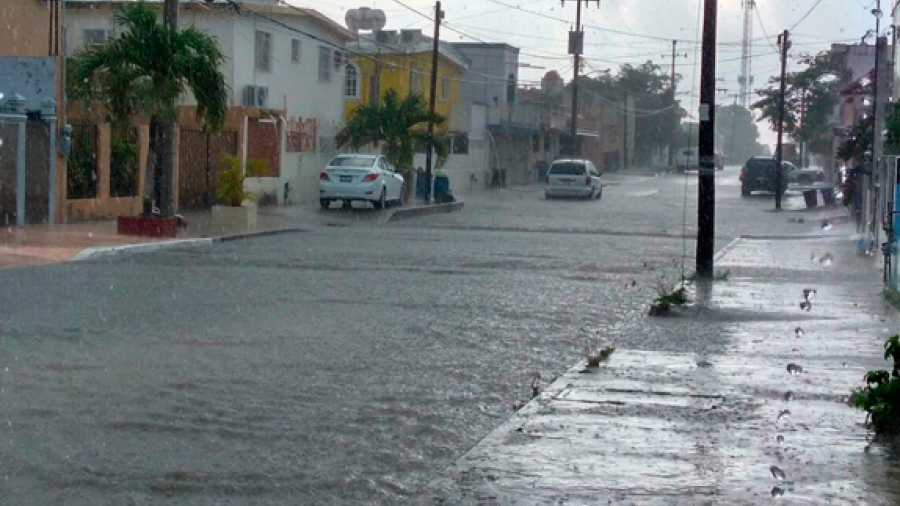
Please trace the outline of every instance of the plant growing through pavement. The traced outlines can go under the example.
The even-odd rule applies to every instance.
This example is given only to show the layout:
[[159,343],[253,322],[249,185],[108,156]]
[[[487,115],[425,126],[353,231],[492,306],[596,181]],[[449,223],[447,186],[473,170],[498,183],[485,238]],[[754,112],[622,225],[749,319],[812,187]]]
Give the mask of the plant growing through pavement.
[[893,335],[885,344],[885,359],[893,359],[893,367],[891,372],[884,370],[875,370],[867,372],[865,379],[867,386],[854,391],[850,397],[850,404],[868,413],[867,423],[876,433],[884,435],[895,435],[900,434],[900,335]]

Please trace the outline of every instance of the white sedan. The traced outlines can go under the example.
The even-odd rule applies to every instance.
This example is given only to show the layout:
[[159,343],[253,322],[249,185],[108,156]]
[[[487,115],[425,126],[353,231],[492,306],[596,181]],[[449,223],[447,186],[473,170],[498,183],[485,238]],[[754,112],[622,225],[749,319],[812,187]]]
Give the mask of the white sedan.
[[352,201],[361,201],[370,202],[375,209],[382,209],[391,204],[401,204],[405,190],[404,179],[394,168],[383,155],[356,154],[340,154],[330,161],[320,175],[320,204],[323,209],[328,209],[333,201],[342,201],[345,207],[349,207]]

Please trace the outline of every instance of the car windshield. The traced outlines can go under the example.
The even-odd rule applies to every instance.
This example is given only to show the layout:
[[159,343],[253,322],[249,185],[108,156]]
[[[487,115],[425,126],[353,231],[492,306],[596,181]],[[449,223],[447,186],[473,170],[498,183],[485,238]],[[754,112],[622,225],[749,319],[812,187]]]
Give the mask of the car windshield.
[[347,167],[362,168],[371,167],[375,164],[376,158],[370,157],[352,157],[340,156],[334,158],[329,164],[329,166],[336,167]]
[[573,175],[578,176],[585,175],[587,169],[583,163],[573,162],[559,162],[553,164],[550,169],[550,174],[555,175]]
[[719,506],[900,505],[900,195],[900,65],[896,65],[897,0],[0,0],[0,506]]

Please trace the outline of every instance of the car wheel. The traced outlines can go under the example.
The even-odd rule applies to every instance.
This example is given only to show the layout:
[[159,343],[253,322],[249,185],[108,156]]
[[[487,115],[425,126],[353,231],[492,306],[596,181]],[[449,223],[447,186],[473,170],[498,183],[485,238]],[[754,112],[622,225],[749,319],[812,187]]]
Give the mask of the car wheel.
[[598,191],[596,199],[599,200],[601,200],[603,192],[603,189],[602,184]]
[[329,209],[331,202],[330,200],[326,199],[320,199],[320,207],[324,210],[325,210]]
[[386,206],[386,190],[383,188],[378,201],[373,201],[373,208],[376,210],[383,210]]

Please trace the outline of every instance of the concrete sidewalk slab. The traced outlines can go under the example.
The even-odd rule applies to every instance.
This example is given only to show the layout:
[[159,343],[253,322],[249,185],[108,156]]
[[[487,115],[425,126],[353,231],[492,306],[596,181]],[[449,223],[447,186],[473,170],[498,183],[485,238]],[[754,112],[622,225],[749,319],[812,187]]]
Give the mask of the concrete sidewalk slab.
[[[850,242],[831,238],[796,241],[741,239],[722,255],[718,267],[733,271],[728,281],[695,287],[696,305],[664,323],[676,336],[700,320],[722,338],[716,354],[664,353],[648,350],[618,350],[599,370],[586,370],[583,363],[576,365],[433,481],[418,498],[419,505],[490,505],[757,505],[781,498],[791,504],[891,505],[900,503],[900,465],[885,458],[886,449],[870,443],[864,413],[847,406],[846,399],[852,389],[861,386],[864,372],[884,365],[882,344],[899,322],[896,311],[885,308],[876,274],[867,260],[856,258]],[[817,289],[811,312],[801,311],[802,289]],[[834,261],[826,266],[808,256],[829,253]],[[803,368],[803,373],[790,374],[789,364]]]

